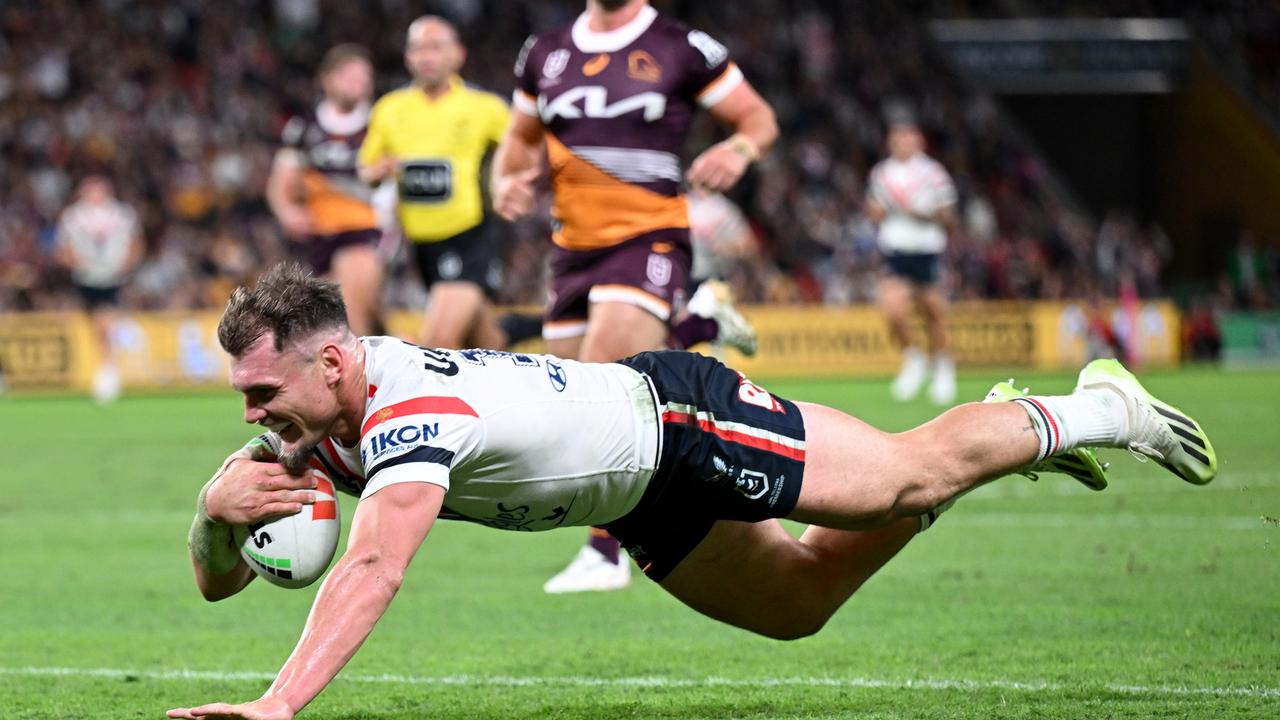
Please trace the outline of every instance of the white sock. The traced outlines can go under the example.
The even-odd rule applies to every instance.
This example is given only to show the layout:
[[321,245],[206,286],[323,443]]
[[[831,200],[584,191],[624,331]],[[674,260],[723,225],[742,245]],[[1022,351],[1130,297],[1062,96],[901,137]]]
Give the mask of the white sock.
[[1127,413],[1123,400],[1117,393],[1101,388],[1078,391],[1068,396],[1029,396],[1012,400],[1024,406],[1042,443],[1035,462],[1039,462],[1049,456],[1060,454],[1081,446],[1119,446],[1127,423]]

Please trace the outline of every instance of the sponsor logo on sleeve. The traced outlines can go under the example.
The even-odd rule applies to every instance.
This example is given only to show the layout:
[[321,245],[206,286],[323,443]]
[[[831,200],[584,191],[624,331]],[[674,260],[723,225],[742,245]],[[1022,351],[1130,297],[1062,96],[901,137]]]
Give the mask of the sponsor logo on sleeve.
[[526,40],[519,52],[514,68],[514,73],[516,77],[523,77],[528,56],[536,41],[536,36],[529,36]]
[[554,360],[548,359],[546,362],[546,370],[549,379],[554,389],[558,392],[563,392],[567,385],[567,376],[563,367],[560,363]]
[[361,458],[365,467],[369,468],[385,459],[399,455],[426,444],[439,436],[440,431],[439,422],[426,422],[416,421],[410,417],[388,427],[379,427],[366,437],[361,449]]
[[702,54],[708,68],[713,68],[722,63],[728,58],[728,51],[725,46],[708,35],[704,32],[697,30],[693,30],[688,33],[687,39],[690,45]]

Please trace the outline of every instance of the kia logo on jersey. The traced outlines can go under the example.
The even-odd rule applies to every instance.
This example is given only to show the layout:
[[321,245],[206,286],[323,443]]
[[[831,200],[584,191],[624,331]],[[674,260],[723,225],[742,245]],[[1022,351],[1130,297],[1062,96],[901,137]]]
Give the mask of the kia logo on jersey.
[[608,102],[608,90],[602,86],[577,86],[569,89],[552,100],[547,100],[546,95],[540,95],[538,101],[540,114],[544,122],[548,124],[557,117],[568,119],[591,118],[614,118],[639,110],[643,111],[643,119],[647,122],[652,122],[664,117],[667,99],[660,92],[650,91],[627,97],[612,103]]

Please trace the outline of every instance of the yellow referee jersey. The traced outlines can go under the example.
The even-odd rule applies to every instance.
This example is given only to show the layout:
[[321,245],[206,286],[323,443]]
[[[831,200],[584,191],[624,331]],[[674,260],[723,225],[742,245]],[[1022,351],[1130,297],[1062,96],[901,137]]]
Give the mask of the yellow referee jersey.
[[416,242],[435,242],[452,237],[480,224],[485,214],[479,174],[482,161],[489,149],[500,141],[509,121],[509,108],[497,95],[467,86],[459,76],[451,78],[449,91],[434,101],[420,88],[409,86],[384,95],[373,106],[367,133],[359,153],[360,165],[371,165],[388,156],[397,158],[399,162],[397,177],[399,196],[397,214],[406,238]]

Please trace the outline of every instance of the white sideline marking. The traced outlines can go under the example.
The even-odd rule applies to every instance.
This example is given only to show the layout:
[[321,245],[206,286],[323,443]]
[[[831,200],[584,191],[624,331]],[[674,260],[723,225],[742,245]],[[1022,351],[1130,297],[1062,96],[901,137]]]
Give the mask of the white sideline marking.
[[[611,678],[583,676],[487,676],[473,675],[417,676],[390,674],[368,675],[339,675],[338,680],[366,683],[434,686],[569,687],[631,687],[654,688],[719,687],[823,687],[920,690],[957,690],[968,691],[1001,690],[1032,692],[1105,692],[1128,695],[1179,696],[1227,696],[1257,698],[1280,698],[1280,687],[1252,686],[1239,687],[1153,686],[1122,684],[1065,684],[1040,681],[933,679],[912,679],[898,680],[871,678],[793,677],[744,679],[712,676],[696,679],[649,676]],[[270,681],[275,679],[275,673],[246,671],[231,672],[187,670],[152,671],[105,668],[27,667],[0,667],[0,675],[51,677],[88,677],[118,679],[239,681]]]
[[1125,476],[1122,467],[1119,471],[1113,467],[1110,473],[1111,485],[1100,493],[1087,490],[1067,476],[1056,473],[1042,473],[1039,482],[1032,482],[1016,475],[1011,475],[984,486],[965,498],[965,502],[1015,499],[1048,495],[1082,497],[1127,495],[1186,494],[1190,497],[1206,492],[1219,491],[1245,492],[1251,490],[1280,490],[1280,476],[1270,472],[1252,472],[1222,473],[1206,486],[1194,487],[1171,476],[1134,478]]
[[953,522],[958,527],[1035,527],[1058,528],[1125,528],[1175,530],[1231,530],[1242,531],[1271,530],[1280,531],[1280,526],[1259,516],[1210,516],[1116,513],[1092,516],[1083,514],[1055,513],[1001,513],[965,512],[961,510],[938,522]]

